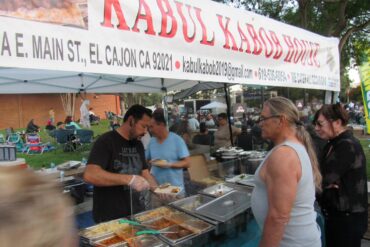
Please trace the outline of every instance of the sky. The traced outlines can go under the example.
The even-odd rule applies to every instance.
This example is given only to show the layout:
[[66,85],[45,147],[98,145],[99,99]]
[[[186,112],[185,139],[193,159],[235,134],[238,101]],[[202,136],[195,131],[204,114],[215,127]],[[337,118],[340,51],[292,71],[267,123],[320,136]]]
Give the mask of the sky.
[[359,72],[357,68],[351,68],[349,71],[349,77],[352,82],[351,85],[351,87],[356,87],[360,85],[360,79]]

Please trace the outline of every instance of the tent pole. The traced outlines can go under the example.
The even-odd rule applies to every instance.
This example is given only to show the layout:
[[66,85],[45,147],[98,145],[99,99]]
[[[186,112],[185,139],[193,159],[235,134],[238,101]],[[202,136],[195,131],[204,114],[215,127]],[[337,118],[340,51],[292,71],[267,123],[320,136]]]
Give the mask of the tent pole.
[[167,129],[169,128],[168,110],[167,99],[166,100],[167,95],[167,89],[165,87],[164,82],[164,78],[161,78],[161,84],[162,88],[161,86],[162,96],[162,102],[161,102],[163,107],[164,113],[164,117],[166,121]]
[[229,129],[230,137],[231,146],[235,145],[234,144],[233,141],[233,137],[231,124],[230,113],[230,106],[228,90],[227,85],[228,84],[224,83],[224,87],[225,97],[227,108],[227,113]]

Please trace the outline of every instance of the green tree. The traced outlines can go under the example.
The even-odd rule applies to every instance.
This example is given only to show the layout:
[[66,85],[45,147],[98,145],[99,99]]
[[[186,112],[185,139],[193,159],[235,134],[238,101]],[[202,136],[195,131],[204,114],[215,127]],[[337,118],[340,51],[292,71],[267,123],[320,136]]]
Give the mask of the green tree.
[[363,55],[364,51],[366,51],[365,47],[369,47],[370,1],[366,0],[232,0],[217,1],[216,2],[222,2],[246,9],[273,19],[297,26],[322,35],[330,37],[338,37],[340,40],[338,48],[340,52],[341,60],[341,72],[342,90],[348,87],[349,80],[345,68],[349,66],[350,58],[353,57],[357,62]]
[[140,104],[146,106],[151,106],[162,102],[162,94],[160,93],[122,93],[120,94],[119,94],[121,106],[122,113],[126,112],[126,109],[135,104]]

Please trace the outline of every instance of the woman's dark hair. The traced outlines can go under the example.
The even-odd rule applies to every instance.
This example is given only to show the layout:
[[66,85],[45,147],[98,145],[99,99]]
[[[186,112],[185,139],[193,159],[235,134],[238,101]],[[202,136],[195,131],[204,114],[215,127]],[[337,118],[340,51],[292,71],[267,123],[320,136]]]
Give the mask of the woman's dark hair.
[[66,124],[70,124],[68,123],[72,122],[72,116],[67,116],[64,123]]
[[144,114],[148,116],[148,117],[152,117],[152,110],[149,109],[144,107],[144,106],[137,104],[132,106],[131,106],[128,110],[124,116],[124,122],[131,116],[133,116],[134,120],[137,121],[141,119],[142,119]]
[[344,109],[340,103],[335,103],[337,104],[332,104],[324,105],[316,112],[314,116],[313,123],[315,125],[317,121],[320,114],[322,114],[327,120],[331,121],[335,121],[339,119],[341,120],[342,124],[342,126],[346,126],[348,124],[349,116],[345,109]]
[[159,112],[154,112],[156,113],[153,113],[152,117],[155,121],[157,124],[162,123],[166,126],[167,124],[163,113]]

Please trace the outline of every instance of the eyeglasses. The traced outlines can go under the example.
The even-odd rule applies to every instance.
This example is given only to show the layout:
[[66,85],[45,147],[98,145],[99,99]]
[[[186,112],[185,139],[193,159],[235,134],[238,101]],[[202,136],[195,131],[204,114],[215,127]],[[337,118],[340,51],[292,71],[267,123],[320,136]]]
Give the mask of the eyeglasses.
[[274,118],[278,118],[282,115],[273,115],[271,116],[266,117],[260,116],[259,119],[258,118],[257,123],[261,123],[269,119]]
[[315,127],[317,127],[321,128],[326,125],[327,121],[316,121],[314,124]]

